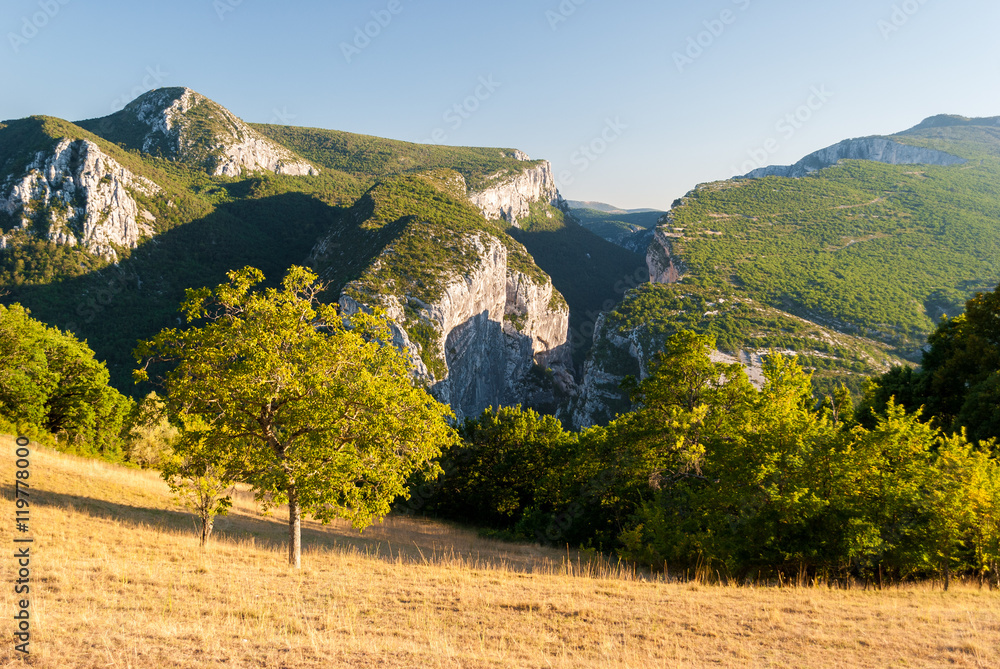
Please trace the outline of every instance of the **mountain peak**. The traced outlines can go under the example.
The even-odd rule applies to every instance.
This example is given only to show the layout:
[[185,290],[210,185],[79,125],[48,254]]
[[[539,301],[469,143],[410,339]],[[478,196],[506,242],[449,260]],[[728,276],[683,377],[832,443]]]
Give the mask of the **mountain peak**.
[[910,132],[933,128],[959,127],[972,126],[1000,126],[1000,117],[967,117],[959,115],[943,114],[927,117],[922,122],[905,132]]
[[318,169],[285,148],[263,137],[226,108],[187,87],[170,87],[151,90],[132,101],[121,111],[106,117],[79,122],[81,126],[110,141],[150,155],[157,155],[202,167],[214,176],[238,176],[243,172],[264,171],[293,175],[318,174]]

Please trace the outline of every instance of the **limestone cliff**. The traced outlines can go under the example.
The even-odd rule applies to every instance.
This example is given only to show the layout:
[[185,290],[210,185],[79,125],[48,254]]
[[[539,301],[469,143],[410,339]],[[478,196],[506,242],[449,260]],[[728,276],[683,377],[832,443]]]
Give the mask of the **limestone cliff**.
[[[549,161],[540,161],[537,165],[529,167],[517,174],[504,176],[500,174],[492,176],[493,184],[482,190],[468,193],[469,199],[482,213],[489,220],[503,220],[517,227],[519,219],[528,216],[531,203],[540,202],[559,206],[562,201],[557,189]],[[516,152],[515,156],[524,161],[529,159],[523,152]]]
[[[21,177],[10,176],[0,189],[0,209],[19,222],[19,229],[11,233],[40,235],[55,243],[80,246],[111,261],[118,260],[117,248],[135,248],[141,237],[152,235],[153,216],[137,204],[134,193],[152,196],[161,190],[156,184],[129,171],[90,141],[61,139],[51,151],[39,152]],[[2,238],[1,246],[6,246],[6,238]]]
[[283,147],[263,137],[227,109],[190,89],[177,87],[157,89],[143,95],[112,116],[79,123],[84,127],[110,140],[149,154],[159,155],[202,167],[213,176],[237,177],[246,172],[262,171],[295,176],[318,174],[318,169]]
[[821,169],[835,165],[842,159],[866,160],[896,165],[905,164],[952,165],[966,163],[964,159],[942,151],[903,144],[884,137],[867,137],[846,140],[808,155],[793,165],[785,166],[769,166],[756,169],[745,175],[746,178],[757,178],[770,176],[791,177],[801,177]]
[[339,303],[346,315],[379,305],[392,321],[394,344],[411,355],[416,377],[427,384],[437,399],[450,405],[459,418],[479,415],[487,406],[530,404],[532,394],[540,392],[539,376],[551,375],[553,384],[571,384],[568,338],[568,309],[554,294],[550,280],[541,283],[510,266],[507,246],[494,236],[485,232],[466,236],[465,246],[476,251],[460,273],[447,279],[437,300],[427,303],[412,295],[372,294],[363,280],[347,285]]
[[683,237],[682,232],[677,231],[672,226],[672,220],[668,212],[661,220],[660,224],[656,229],[646,250],[646,260],[651,283],[677,283],[686,271],[683,263],[673,250],[673,241]]

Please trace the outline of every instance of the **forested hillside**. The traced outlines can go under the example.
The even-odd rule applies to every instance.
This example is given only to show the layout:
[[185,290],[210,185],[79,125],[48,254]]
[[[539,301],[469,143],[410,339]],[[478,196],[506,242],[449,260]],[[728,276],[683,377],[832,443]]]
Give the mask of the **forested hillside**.
[[707,287],[732,287],[753,299],[841,331],[855,333],[891,344],[899,353],[916,360],[928,334],[942,315],[955,316],[974,292],[993,288],[1000,279],[1000,136],[995,126],[951,123],[945,118],[891,138],[898,141],[943,150],[968,160],[965,164],[948,166],[886,164],[864,160],[849,160],[800,178],[770,177],[733,180],[700,185],[671,210],[665,230],[671,233],[670,248],[687,266],[686,282]]

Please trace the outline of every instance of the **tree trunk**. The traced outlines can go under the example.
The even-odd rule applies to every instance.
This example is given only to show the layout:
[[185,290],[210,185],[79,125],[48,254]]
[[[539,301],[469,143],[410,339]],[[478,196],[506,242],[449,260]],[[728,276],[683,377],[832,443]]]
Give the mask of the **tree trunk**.
[[950,584],[950,561],[945,558],[944,571],[944,591],[948,591]]
[[294,486],[290,486],[288,491],[289,505],[289,565],[297,569],[301,568],[301,511],[297,494]]
[[211,517],[207,516],[202,516],[202,529],[200,541],[201,548],[205,548],[213,528],[213,521]]

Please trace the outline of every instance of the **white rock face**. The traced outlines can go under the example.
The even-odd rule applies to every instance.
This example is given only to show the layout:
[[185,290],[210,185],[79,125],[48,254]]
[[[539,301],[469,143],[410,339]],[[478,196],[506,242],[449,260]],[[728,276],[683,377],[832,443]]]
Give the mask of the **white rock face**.
[[647,249],[646,260],[651,283],[677,283],[683,276],[685,269],[682,261],[672,251],[672,240],[681,237],[679,233],[670,232],[664,227],[658,227]]
[[[143,152],[151,153],[158,148],[166,155],[183,160],[188,156],[208,154],[212,156],[209,171],[212,175],[236,177],[245,172],[263,171],[296,176],[319,174],[318,169],[277,144],[263,137],[228,110],[187,88],[166,88],[155,90],[139,98],[126,107],[126,111],[133,113],[137,121],[150,129],[142,141]],[[208,146],[204,146],[205,138],[194,136],[189,126],[188,113],[197,106],[207,106],[206,110],[218,126]]]
[[[417,377],[427,383],[435,397],[450,405],[458,418],[479,415],[486,407],[523,403],[531,383],[527,377],[535,365],[551,369],[556,384],[572,383],[568,341],[569,313],[564,306],[554,307],[552,282],[539,285],[523,274],[508,268],[507,250],[498,239],[483,232],[467,238],[478,255],[462,274],[447,282],[440,298],[430,305],[408,296],[373,296],[362,304],[347,295],[340,297],[340,304],[346,315],[379,304],[393,322],[394,343],[402,350],[409,352]],[[406,332],[407,322],[403,303],[417,306],[421,320],[433,326],[438,338],[431,344],[434,350],[425,353],[444,361],[447,370],[443,378],[437,378],[421,360],[419,347]],[[361,292],[360,284],[350,284],[344,292]]]
[[818,170],[835,165],[841,160],[849,159],[866,160],[896,165],[909,164],[950,165],[964,164],[966,160],[945,152],[902,144],[883,137],[868,137],[845,140],[809,155],[793,165],[787,166],[769,166],[755,169],[744,176],[748,178],[757,178],[769,176],[794,177],[801,177]]
[[97,145],[88,141],[63,139],[50,153],[40,152],[20,179],[9,179],[0,190],[0,209],[20,219],[22,231],[31,232],[33,218],[42,217],[48,239],[55,243],[80,246],[111,261],[117,260],[116,247],[135,248],[141,237],[154,234],[150,223],[156,222],[152,215],[138,206],[130,191],[152,196],[160,191],[159,187],[147,179],[135,175],[101,151]]
[[[477,206],[485,217],[490,220],[502,219],[513,225],[517,225],[518,221],[529,214],[531,202],[544,202],[557,206],[561,201],[549,161],[544,161],[538,165],[530,168],[513,177],[509,177],[482,191],[473,192],[468,195],[470,201]],[[527,156],[520,152],[519,159],[526,160]]]
[[645,378],[644,362],[646,358],[642,353],[642,345],[635,331],[625,338],[607,327],[605,314],[601,313],[596,319],[593,338],[595,348],[602,343],[619,356],[618,360],[599,359],[592,353],[585,362],[583,378],[576,396],[571,400],[569,408],[570,420],[574,426],[581,429],[601,423],[606,424],[612,420],[617,412],[630,410],[630,405],[624,397],[619,384],[629,375]]

